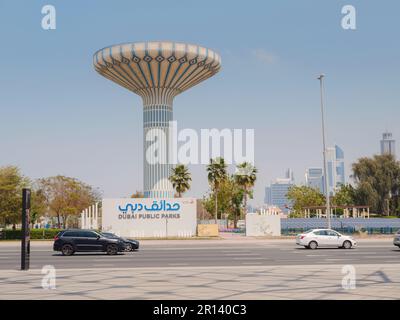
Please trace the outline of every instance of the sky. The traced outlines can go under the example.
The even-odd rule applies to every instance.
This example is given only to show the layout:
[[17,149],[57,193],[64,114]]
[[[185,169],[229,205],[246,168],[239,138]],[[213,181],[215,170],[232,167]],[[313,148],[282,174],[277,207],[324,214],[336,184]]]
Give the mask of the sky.
[[[391,131],[395,139],[400,140],[400,84],[399,1],[328,0],[231,1],[152,1],[50,0],[42,1],[0,0],[0,71],[0,165],[18,165],[23,173],[33,179],[61,174],[77,178],[100,189],[105,197],[125,197],[142,188],[142,102],[140,97],[97,74],[93,69],[92,56],[95,51],[106,46],[126,42],[165,40],[194,43],[213,49],[222,56],[222,69],[217,75],[181,94],[174,101],[174,119],[178,121],[178,128],[255,129],[255,164],[259,171],[252,205],[263,204],[265,186],[291,168],[298,183],[303,183],[306,167],[323,166],[318,74],[325,73],[327,140],[328,146],[339,145],[345,152],[346,176],[350,175],[351,164],[359,158],[379,153],[379,141],[384,130]],[[192,188],[186,195],[202,198],[208,189],[205,167],[193,164],[190,168],[193,178]],[[342,7],[350,4],[356,8],[356,30],[346,30],[341,27]],[[48,4],[56,7],[56,30],[43,30],[41,24],[43,6]]]

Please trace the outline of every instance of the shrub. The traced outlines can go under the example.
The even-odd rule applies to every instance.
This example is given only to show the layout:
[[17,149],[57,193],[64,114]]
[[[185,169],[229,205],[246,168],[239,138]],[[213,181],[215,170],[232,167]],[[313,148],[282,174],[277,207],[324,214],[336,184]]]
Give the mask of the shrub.
[[[30,238],[33,239],[42,239],[40,240],[49,239],[53,239],[57,233],[61,231],[61,229],[31,229],[30,234]],[[22,230],[21,229],[13,230],[9,229],[5,229],[1,231],[0,232],[0,239],[3,240],[17,240],[21,239],[22,234]]]

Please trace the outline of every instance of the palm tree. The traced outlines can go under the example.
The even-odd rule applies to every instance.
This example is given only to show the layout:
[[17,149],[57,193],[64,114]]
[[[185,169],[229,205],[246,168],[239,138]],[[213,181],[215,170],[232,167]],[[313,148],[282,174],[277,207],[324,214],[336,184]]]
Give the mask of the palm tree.
[[225,163],[224,159],[220,157],[215,158],[217,159],[210,159],[210,163],[207,167],[208,177],[208,181],[214,193],[215,199],[215,223],[217,224],[218,202],[218,195],[219,187],[222,181],[224,181],[227,177],[227,166]]
[[251,163],[247,162],[244,162],[238,165],[237,166],[237,172],[235,175],[235,180],[238,185],[245,191],[244,200],[244,214],[248,213],[247,212],[247,199],[249,194],[254,186],[256,179],[257,169]]
[[181,197],[183,193],[190,189],[190,182],[192,179],[187,167],[183,164],[179,164],[174,168],[172,168],[172,173],[169,179],[173,186],[179,198]]

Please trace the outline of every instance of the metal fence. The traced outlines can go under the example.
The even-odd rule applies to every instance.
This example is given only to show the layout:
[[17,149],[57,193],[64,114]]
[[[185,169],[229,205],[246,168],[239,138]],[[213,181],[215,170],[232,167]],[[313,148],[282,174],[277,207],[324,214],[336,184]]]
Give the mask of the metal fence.
[[[357,232],[366,232],[369,234],[395,234],[400,228],[400,219],[373,218],[369,219],[359,218],[335,218],[331,220],[332,228],[340,232],[350,234]],[[297,234],[310,229],[327,228],[327,220],[324,218],[291,218],[289,219],[281,219],[281,233],[284,235],[288,235]]]
[[[365,232],[369,234],[393,234],[400,230],[400,219],[376,218],[365,219],[363,218],[333,218],[331,221],[332,228],[344,234],[352,234],[358,232]],[[326,228],[327,226],[327,218],[289,218],[287,219],[281,218],[281,235],[295,235],[311,229]],[[218,219],[219,232],[245,233],[245,225],[241,226],[236,229],[232,228],[232,223],[225,219]],[[199,220],[198,223],[205,224],[214,224],[216,220],[210,219],[212,220]]]

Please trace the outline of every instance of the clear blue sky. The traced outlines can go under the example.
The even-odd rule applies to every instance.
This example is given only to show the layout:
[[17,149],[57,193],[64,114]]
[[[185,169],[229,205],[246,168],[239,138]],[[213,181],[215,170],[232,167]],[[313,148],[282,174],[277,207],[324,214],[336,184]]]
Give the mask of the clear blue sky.
[[[0,0],[0,62],[0,165],[17,164],[25,174],[33,178],[62,174],[76,177],[101,189],[106,197],[126,196],[142,187],[142,114],[140,97],[99,76],[92,68],[92,54],[98,49],[108,45],[129,41],[168,40],[196,43],[213,49],[221,54],[223,69],[218,75],[177,97],[174,104],[174,116],[180,128],[254,128],[256,135],[256,165],[259,169],[259,178],[256,186],[255,203],[262,203],[265,186],[273,179],[283,175],[286,168],[293,168],[297,182],[303,181],[307,166],[322,166],[319,103],[319,85],[315,75],[323,71],[326,75],[328,143],[340,145],[344,151],[348,176],[351,163],[361,156],[368,156],[379,152],[379,141],[384,130],[392,131],[395,138],[400,139],[400,84],[399,1],[326,1],[316,0],[244,1],[94,1],[51,0],[43,1]],[[208,188],[204,166],[192,167],[194,183],[189,195],[201,197]],[[41,28],[41,7],[46,4],[55,5],[57,12],[57,30],[46,31]],[[347,4],[353,4],[357,11],[357,31],[341,29],[341,7]]]

